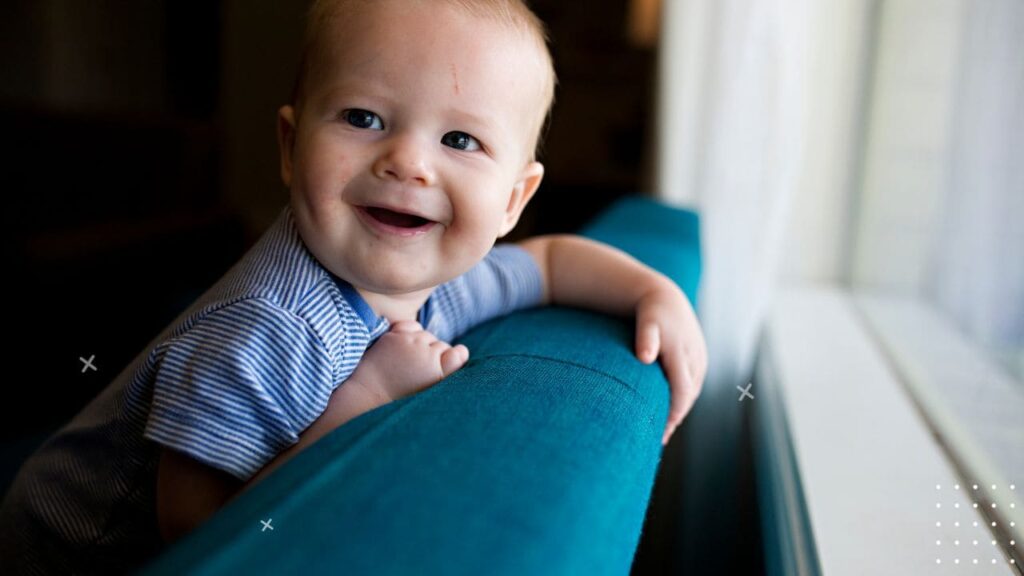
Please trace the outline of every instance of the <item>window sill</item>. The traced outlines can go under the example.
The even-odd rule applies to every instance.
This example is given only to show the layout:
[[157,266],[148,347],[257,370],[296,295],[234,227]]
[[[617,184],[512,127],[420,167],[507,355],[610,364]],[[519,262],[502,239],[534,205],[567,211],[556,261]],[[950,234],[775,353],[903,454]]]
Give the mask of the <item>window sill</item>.
[[[866,327],[851,295],[835,288],[801,288],[782,292],[768,322],[757,369],[754,434],[758,450],[758,469],[766,542],[779,548],[766,551],[766,558],[779,558],[778,566],[796,567],[799,574],[902,574],[955,572],[954,558],[967,565],[976,556],[983,564],[971,568],[986,574],[1014,574],[1005,552],[991,545],[985,517],[974,508],[966,486],[954,491],[954,484],[964,484],[893,366]],[[989,545],[983,549],[970,544],[975,539]]]

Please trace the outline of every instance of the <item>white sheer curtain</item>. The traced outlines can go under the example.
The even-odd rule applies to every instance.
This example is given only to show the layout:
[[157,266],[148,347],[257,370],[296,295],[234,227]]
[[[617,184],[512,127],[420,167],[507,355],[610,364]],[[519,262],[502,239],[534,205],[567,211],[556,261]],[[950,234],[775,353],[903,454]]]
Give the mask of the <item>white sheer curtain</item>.
[[805,2],[813,0],[664,0],[660,57],[656,193],[668,202],[697,209],[700,213],[703,270],[698,307],[709,350],[709,369],[702,396],[681,427],[667,463],[662,483],[668,485],[671,511],[670,562],[675,572],[736,573],[736,557],[722,560],[724,534],[735,536],[750,528],[744,524],[741,497],[742,406],[738,406],[736,386],[750,377],[758,333],[777,279],[784,232],[799,176],[803,151]]
[[683,425],[681,512],[675,542],[688,568],[698,567],[725,534],[737,534],[735,493],[742,429],[737,387],[749,379],[763,320],[780,283],[823,283],[888,294],[917,303],[929,298],[983,342],[1022,354],[1024,328],[1024,0],[663,0],[655,181],[659,198],[700,211],[704,270],[699,297],[699,311],[708,343],[710,367],[703,395]]
[[1024,3],[1019,0],[977,0],[963,4],[964,15],[952,134],[941,231],[933,241],[929,290],[939,307],[951,315],[967,333],[993,351],[1024,349]]
[[701,215],[704,272],[698,304],[711,357],[706,395],[733,388],[750,374],[758,331],[776,281],[789,208],[799,181],[803,153],[806,0],[671,0],[663,3],[663,36],[659,67],[660,83],[658,153],[656,183],[658,196],[668,201],[697,208]]

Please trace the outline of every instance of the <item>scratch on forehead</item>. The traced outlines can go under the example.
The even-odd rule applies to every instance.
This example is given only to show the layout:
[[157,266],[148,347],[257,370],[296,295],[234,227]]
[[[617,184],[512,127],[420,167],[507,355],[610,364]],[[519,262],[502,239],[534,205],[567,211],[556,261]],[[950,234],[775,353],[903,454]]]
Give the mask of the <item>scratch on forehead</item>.
[[460,92],[459,85],[457,75],[457,71],[454,63],[450,65],[451,74],[453,79],[453,86],[454,92],[457,96]]

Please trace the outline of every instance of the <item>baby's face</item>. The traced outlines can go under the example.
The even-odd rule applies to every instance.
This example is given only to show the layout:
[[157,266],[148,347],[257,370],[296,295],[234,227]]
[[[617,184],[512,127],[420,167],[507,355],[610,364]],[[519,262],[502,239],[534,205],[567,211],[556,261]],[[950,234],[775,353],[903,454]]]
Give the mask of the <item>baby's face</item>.
[[382,294],[405,294],[434,287],[465,272],[482,259],[496,240],[511,229],[542,178],[543,168],[532,160],[533,131],[543,110],[541,56],[528,39],[496,22],[475,18],[442,3],[395,0],[362,3],[353,18],[342,14],[332,26],[321,72],[308,85],[300,118],[291,118],[291,107],[282,108],[282,174],[291,191],[291,203],[300,235],[315,257],[332,272],[362,290]]

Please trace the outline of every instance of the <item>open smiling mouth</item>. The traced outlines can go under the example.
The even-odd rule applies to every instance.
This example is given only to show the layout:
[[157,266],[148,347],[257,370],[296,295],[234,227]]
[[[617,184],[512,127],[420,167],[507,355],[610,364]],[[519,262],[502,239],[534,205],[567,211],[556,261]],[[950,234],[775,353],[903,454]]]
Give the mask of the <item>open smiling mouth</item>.
[[364,207],[365,212],[378,221],[387,225],[401,228],[414,229],[433,223],[432,221],[415,215],[401,213],[381,208],[371,207]]

